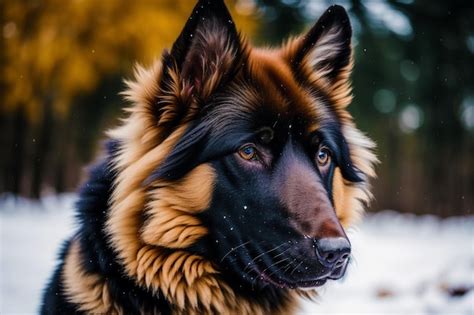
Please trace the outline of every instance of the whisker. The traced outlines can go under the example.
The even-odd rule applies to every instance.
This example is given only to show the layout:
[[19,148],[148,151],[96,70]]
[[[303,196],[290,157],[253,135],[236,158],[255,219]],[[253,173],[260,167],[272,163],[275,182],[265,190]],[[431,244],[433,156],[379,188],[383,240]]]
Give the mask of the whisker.
[[290,249],[291,249],[291,246],[288,247],[288,248],[284,250],[279,254],[273,257],[276,258],[282,255]]
[[251,242],[250,240],[241,244],[236,247],[235,247],[230,250],[224,255],[220,261],[221,262],[230,254],[234,251],[241,247],[242,247],[250,243]]
[[[254,277],[250,274],[254,271],[252,270],[248,270],[251,266],[256,265],[256,260],[262,256],[271,252],[287,244],[287,242],[285,242],[273,248],[260,254],[254,258],[249,262],[247,264],[243,271],[245,274],[251,278]],[[258,273],[251,281],[251,286],[252,290],[253,290],[258,280],[259,276]],[[291,248],[291,245],[287,248],[281,253],[273,257],[273,259],[274,259],[279,256],[280,256],[289,249]],[[285,261],[290,258],[286,258],[283,260],[276,263],[279,263]]]
[[303,260],[297,265],[296,265],[295,269],[294,267],[290,274],[291,275],[295,272],[293,271],[297,271],[295,270],[305,261]]
[[[278,264],[286,261],[290,259],[288,257],[283,259],[282,259],[279,261],[274,263],[262,271],[261,274],[265,275],[266,277],[270,277],[278,270],[272,271],[269,275],[265,274],[266,271],[272,267],[277,266]],[[255,283],[256,281],[258,279],[255,279]]]
[[278,265],[278,264],[287,260],[289,260],[289,258],[287,257],[272,264],[268,267],[264,269],[261,273],[265,273],[265,271],[274,266]]
[[297,258],[295,258],[291,261],[284,267],[283,272],[286,272],[293,263],[293,262],[297,260]]
[[260,254],[254,258],[253,257],[252,261],[247,264],[247,267],[244,268],[244,271],[252,265],[256,260],[264,255],[269,253],[277,249],[286,244],[286,242],[285,242],[271,249]]

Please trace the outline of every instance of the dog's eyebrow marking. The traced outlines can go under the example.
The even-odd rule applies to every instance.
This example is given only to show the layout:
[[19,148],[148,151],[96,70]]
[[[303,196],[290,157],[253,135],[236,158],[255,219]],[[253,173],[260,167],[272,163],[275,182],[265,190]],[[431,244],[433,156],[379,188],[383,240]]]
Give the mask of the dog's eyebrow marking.
[[220,261],[221,262],[230,254],[234,251],[241,247],[242,247],[250,243],[251,242],[250,240],[241,244],[236,247],[231,248],[231,250],[230,250],[224,255]]

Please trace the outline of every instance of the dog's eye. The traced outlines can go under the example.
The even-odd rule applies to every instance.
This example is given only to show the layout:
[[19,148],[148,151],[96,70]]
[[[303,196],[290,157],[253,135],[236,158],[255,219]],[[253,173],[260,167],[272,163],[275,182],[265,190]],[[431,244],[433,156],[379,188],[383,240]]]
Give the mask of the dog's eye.
[[331,154],[330,150],[326,147],[322,146],[318,151],[317,156],[318,165],[322,167],[327,165],[330,162],[331,158]]
[[248,144],[243,146],[239,149],[239,153],[242,158],[246,160],[256,160],[257,158],[257,152],[256,147],[252,144]]

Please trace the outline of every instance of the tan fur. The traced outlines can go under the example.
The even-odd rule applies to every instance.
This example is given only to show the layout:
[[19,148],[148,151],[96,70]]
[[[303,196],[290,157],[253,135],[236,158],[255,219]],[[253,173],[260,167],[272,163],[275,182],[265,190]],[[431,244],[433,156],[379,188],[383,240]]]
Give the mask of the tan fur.
[[148,244],[170,248],[185,248],[190,246],[199,238],[207,233],[207,231],[193,214],[200,212],[208,208],[211,200],[213,187],[215,176],[213,168],[206,164],[202,164],[194,169],[184,178],[178,182],[170,183],[156,183],[154,188],[149,194],[148,211],[146,211],[149,217],[143,226],[141,234],[143,241]]
[[[352,55],[348,65],[341,69],[334,81],[328,79],[328,74],[330,74],[330,69],[320,65],[323,59],[328,57],[332,54],[338,53],[341,48],[335,40],[339,31],[335,28],[327,30],[322,36],[320,40],[316,42],[308,54],[303,59],[300,66],[298,67],[298,71],[301,71],[310,84],[316,89],[324,93],[328,97],[331,102],[331,106],[335,109],[340,119],[351,121],[351,116],[346,110],[347,106],[351,103],[352,99],[350,79],[350,75],[353,67],[353,60]],[[305,38],[301,36],[289,40],[280,50],[281,57],[291,65],[294,57],[301,48]]]
[[371,191],[371,187],[368,179],[376,177],[374,166],[379,162],[373,151],[375,147],[375,143],[367,137],[359,130],[355,126],[352,122],[346,122],[342,127],[342,132],[344,135],[350,151],[352,161],[356,167],[364,173],[367,177],[364,182],[358,183],[350,183],[344,180],[344,213],[350,218],[342,220],[351,224],[355,223],[362,215],[365,207],[369,204],[373,197]]
[[64,285],[65,295],[70,303],[78,304],[78,310],[91,314],[123,314],[122,310],[111,300],[108,289],[108,285],[102,276],[96,274],[86,273],[81,266],[80,245],[77,240],[72,240],[66,257],[62,276]]
[[335,87],[329,79],[327,78],[332,71],[331,65],[325,65],[325,60],[331,59],[331,56],[339,54],[342,49],[343,44],[338,39],[339,35],[342,30],[338,27],[334,27],[329,29],[321,35],[312,48],[305,56],[302,62],[302,68],[306,69],[309,79],[318,87],[326,91],[334,90]]
[[303,116],[307,118],[310,125],[307,131],[308,134],[314,132],[320,126],[320,122],[329,117],[329,110],[321,104],[320,100],[315,97],[310,90],[306,89],[297,82],[290,65],[292,58],[287,55],[287,46],[280,49],[254,49],[251,51],[250,64],[250,71],[255,81],[259,83],[261,87],[257,93],[264,93],[264,99],[260,104],[270,104],[275,107],[280,113],[284,113]]
[[[237,299],[231,289],[217,278],[211,275],[217,272],[207,261],[195,255],[180,251],[156,253],[156,248],[144,246],[137,255],[140,260],[148,261],[141,265],[145,268],[139,277],[145,277],[145,281],[150,282],[148,287],[153,288],[156,284],[167,297],[175,302],[173,314],[209,314],[213,313],[228,314],[269,314],[270,305],[263,307],[245,300]],[[70,302],[78,305],[79,310],[92,314],[123,314],[122,309],[110,299],[107,283],[101,275],[87,273],[81,268],[80,245],[77,240],[73,240],[68,251],[62,276],[65,289],[65,294]],[[296,305],[289,300],[278,310],[273,314],[287,314],[296,310]],[[210,306],[205,309],[198,308],[198,303]],[[300,291],[301,295],[308,299],[308,292]],[[159,309],[153,313],[159,314]]]

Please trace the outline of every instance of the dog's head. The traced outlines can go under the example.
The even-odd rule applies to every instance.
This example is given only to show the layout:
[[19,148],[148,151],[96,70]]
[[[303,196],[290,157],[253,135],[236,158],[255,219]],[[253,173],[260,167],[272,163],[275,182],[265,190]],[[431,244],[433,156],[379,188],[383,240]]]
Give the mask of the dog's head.
[[[124,126],[110,134],[121,143],[113,162],[117,175],[108,226],[111,242],[129,273],[143,283],[166,292],[174,292],[166,282],[173,281],[172,268],[184,268],[183,285],[196,284],[197,278],[219,273],[241,285],[268,286],[283,288],[315,287],[330,279],[338,279],[344,274],[351,250],[344,228],[356,218],[370,197],[367,180],[373,175],[373,143],[356,128],[346,107],[351,103],[350,72],[352,67],[351,28],[347,14],[342,7],[332,5],[305,35],[292,39],[278,49],[257,49],[250,46],[237,32],[231,17],[222,1],[200,1],[170,51],[149,71],[138,69],[136,82],[130,82],[127,96],[134,104]],[[200,264],[184,266],[190,259]]]

